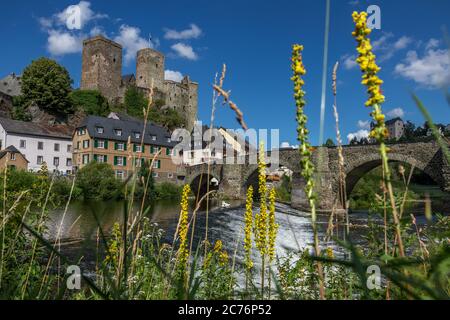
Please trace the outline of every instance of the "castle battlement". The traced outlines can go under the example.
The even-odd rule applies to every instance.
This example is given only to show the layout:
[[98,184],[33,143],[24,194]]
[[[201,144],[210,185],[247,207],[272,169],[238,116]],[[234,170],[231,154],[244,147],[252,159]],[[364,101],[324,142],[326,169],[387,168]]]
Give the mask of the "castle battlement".
[[140,90],[148,93],[153,83],[155,95],[155,99],[164,101],[165,108],[170,108],[179,112],[186,120],[186,128],[191,131],[197,118],[198,104],[198,83],[191,81],[189,77],[185,76],[181,82],[177,82],[165,79],[165,57],[163,53],[151,48],[145,48],[138,51],[136,55],[136,74],[123,76],[122,73],[122,46],[111,40],[99,35],[83,41],[81,90],[96,90],[100,91],[102,95],[106,97],[110,103],[123,103],[126,91],[131,86],[135,86]]

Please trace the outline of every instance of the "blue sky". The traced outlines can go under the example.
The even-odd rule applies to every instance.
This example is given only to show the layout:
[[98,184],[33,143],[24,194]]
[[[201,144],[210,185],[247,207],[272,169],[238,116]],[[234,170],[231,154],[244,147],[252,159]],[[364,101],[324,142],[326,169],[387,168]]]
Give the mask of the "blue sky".
[[[52,57],[68,69],[74,81],[74,88],[79,86],[81,67],[81,40],[98,31],[122,43],[125,49],[123,74],[133,73],[135,69],[134,52],[147,44],[150,37],[153,46],[167,55],[166,66],[168,76],[175,77],[186,74],[199,83],[199,119],[209,124],[212,91],[211,86],[215,73],[221,70],[222,63],[227,63],[228,71],[224,87],[232,92],[232,98],[242,110],[249,128],[280,129],[281,140],[296,145],[295,107],[293,103],[290,64],[291,45],[296,42],[305,45],[304,62],[308,72],[305,78],[308,104],[307,109],[312,142],[318,143],[325,11],[325,0],[312,1],[270,0],[186,1],[182,0],[154,1],[26,1],[20,0],[3,4],[0,12],[2,48],[0,52],[0,78],[12,72],[20,74],[25,66],[40,56]],[[371,35],[382,70],[379,75],[385,82],[382,89],[387,98],[383,108],[391,116],[399,115],[418,124],[425,122],[409,96],[412,90],[421,97],[437,122],[450,123],[450,108],[445,101],[444,88],[450,81],[450,54],[441,29],[446,25],[450,30],[450,0],[399,0],[395,1],[333,0],[331,7],[331,15],[327,97],[325,124],[325,137],[335,137],[334,120],[332,113],[330,82],[332,65],[339,60],[341,64],[338,74],[338,106],[343,137],[359,131],[358,135],[366,134],[370,110],[364,107],[365,90],[360,83],[360,71],[354,64],[355,42],[351,35],[353,28],[351,13],[355,10],[366,10],[369,5],[378,5],[381,10],[381,30],[375,30]],[[71,29],[67,28],[64,12],[70,5],[79,5],[82,10],[81,24]],[[216,124],[232,128],[237,127],[232,111],[220,105],[216,115]]]

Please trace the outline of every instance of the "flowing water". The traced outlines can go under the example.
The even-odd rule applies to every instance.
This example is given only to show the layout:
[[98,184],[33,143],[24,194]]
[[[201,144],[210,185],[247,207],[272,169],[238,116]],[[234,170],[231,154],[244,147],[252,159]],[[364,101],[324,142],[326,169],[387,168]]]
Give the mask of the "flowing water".
[[[48,238],[55,238],[59,233],[61,240],[61,251],[74,262],[79,263],[89,270],[94,270],[97,262],[97,248],[103,247],[97,239],[98,225],[97,218],[102,229],[107,234],[115,223],[123,221],[123,211],[124,203],[120,201],[110,201],[108,202],[73,202],[64,215],[64,209],[55,210],[51,213],[48,225]],[[230,202],[231,208],[219,208],[219,201],[212,201],[208,218],[208,240],[212,243],[221,239],[230,256],[236,255],[236,263],[240,264],[243,259],[243,242],[244,216],[245,208],[241,202]],[[289,205],[276,203],[276,220],[279,225],[276,247],[277,255],[284,256],[287,252],[310,248],[313,240],[309,214],[293,209]],[[172,243],[178,221],[180,208],[178,202],[160,202],[155,204],[147,214],[156,225],[164,231],[163,240],[168,243]],[[197,216],[193,243],[194,247],[205,238],[206,226],[206,212],[199,212]],[[352,231],[352,239],[360,240],[367,220],[367,214],[352,214],[350,218],[352,224],[360,227]],[[320,238],[324,240],[329,217],[321,214],[318,219]],[[322,245],[335,247],[332,242],[325,244],[322,240]],[[140,209],[137,203],[134,210],[136,212]],[[344,230],[340,227],[341,239]],[[254,262],[258,260],[255,252]],[[257,213],[257,206],[253,211]]]

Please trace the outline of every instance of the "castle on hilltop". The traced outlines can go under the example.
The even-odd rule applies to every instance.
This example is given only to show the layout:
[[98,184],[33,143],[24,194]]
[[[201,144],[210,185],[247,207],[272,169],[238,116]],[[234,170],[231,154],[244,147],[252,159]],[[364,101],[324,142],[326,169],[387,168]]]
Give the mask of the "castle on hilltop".
[[165,57],[162,53],[150,48],[145,48],[138,51],[136,58],[136,75],[122,75],[122,45],[100,35],[83,41],[81,82],[80,89],[85,90],[97,90],[112,103],[123,103],[126,90],[133,85],[148,95],[153,79],[154,100],[162,100],[165,108],[172,108],[185,118],[187,130],[191,131],[197,118],[198,102],[198,83],[191,81],[187,75],[179,82],[165,79]]

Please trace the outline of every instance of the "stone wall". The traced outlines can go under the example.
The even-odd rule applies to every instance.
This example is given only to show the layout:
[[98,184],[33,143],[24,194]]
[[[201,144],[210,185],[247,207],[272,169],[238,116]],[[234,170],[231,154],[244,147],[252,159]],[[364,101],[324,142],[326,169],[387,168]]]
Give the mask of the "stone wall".
[[[407,163],[424,172],[428,175],[444,190],[450,192],[450,166],[436,142],[421,142],[419,143],[406,143],[390,145],[389,159],[396,162]],[[339,200],[339,176],[338,153],[337,148],[330,148],[322,147],[314,150],[312,158],[316,168],[315,185],[318,199],[317,208],[319,212],[328,212],[341,209],[342,205]],[[378,145],[368,145],[366,146],[347,146],[343,147],[344,169],[347,177],[346,186],[348,196],[359,179],[368,172],[382,164]],[[215,174],[219,181],[219,191],[224,197],[244,200],[248,181],[257,168],[256,165],[243,164],[241,165],[211,165],[209,171]],[[308,211],[310,207],[304,191],[305,182],[301,174],[299,150],[287,150],[280,150],[279,165],[287,167],[293,171],[292,182],[292,206],[302,210]],[[207,165],[188,167],[186,171],[186,182],[190,183],[194,178],[203,172],[207,173]]]
[[83,41],[82,65],[81,84],[80,88],[83,90],[96,90],[100,91],[102,95],[106,97],[110,103],[118,103],[120,99],[119,96],[119,91],[122,81],[122,47],[118,44],[101,36],[96,36],[96,37]]

